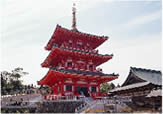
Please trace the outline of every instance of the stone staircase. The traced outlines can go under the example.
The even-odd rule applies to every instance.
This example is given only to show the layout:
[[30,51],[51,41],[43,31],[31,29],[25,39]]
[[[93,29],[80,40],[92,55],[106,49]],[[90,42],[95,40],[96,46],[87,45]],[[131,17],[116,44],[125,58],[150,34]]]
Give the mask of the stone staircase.
[[[84,102],[85,103],[76,108],[75,112],[78,113],[85,113],[87,111],[93,110],[94,111],[98,111],[96,110],[100,111],[104,111],[105,110],[104,105],[107,105],[109,103],[109,105],[111,105],[109,102],[109,100],[109,99],[94,100],[92,98],[84,97],[83,100]],[[120,103],[116,103],[114,104],[115,108],[114,106],[114,112],[117,112],[115,113],[119,112],[124,109],[130,109],[130,107],[123,102],[118,102]]]
[[96,101],[94,100],[90,97],[85,97],[81,99],[85,102],[84,103],[80,105],[80,106],[75,109],[75,112],[78,113],[82,113],[89,108],[94,104],[95,104]]

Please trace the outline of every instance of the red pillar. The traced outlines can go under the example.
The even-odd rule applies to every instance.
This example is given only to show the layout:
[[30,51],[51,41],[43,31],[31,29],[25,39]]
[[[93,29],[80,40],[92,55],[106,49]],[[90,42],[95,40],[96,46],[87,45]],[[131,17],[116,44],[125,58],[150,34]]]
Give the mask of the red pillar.
[[59,89],[59,85],[57,85],[55,89],[55,94],[58,95]]
[[62,81],[61,86],[61,94],[63,97],[64,93],[64,85]]
[[74,79],[72,80],[73,84],[72,83],[73,87],[73,94],[76,95],[77,94],[76,91],[77,87],[76,80]]

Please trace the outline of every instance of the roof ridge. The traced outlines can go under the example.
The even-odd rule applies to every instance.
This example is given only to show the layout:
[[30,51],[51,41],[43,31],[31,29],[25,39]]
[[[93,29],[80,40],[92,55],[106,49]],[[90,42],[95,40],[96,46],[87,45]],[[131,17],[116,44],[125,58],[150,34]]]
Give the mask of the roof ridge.
[[143,68],[129,67],[133,70],[137,70],[150,72],[161,73],[161,71],[159,70],[155,70]]
[[108,92],[112,92],[122,90],[129,89],[136,88],[140,86],[144,86],[151,83],[152,82],[147,81],[145,82],[141,82],[128,85],[117,88],[114,89]]

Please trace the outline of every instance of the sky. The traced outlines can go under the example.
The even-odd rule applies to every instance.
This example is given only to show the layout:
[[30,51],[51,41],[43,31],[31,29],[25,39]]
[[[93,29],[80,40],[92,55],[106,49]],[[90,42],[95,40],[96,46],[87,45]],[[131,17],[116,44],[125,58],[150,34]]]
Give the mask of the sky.
[[66,28],[71,29],[72,21],[72,5],[74,1],[76,3],[77,15],[76,13],[77,23],[77,28],[79,31],[102,36],[102,35],[109,36],[109,39],[107,41],[97,48],[101,54],[114,54],[113,59],[99,66],[99,67],[103,69],[103,72],[109,74],[114,72],[119,74],[119,78],[113,81],[113,83],[121,85],[125,80],[129,73],[130,67],[134,67],[158,70],[161,70],[161,56],[162,18],[161,14],[162,10],[162,6],[161,0],[93,0],[5,0],[1,2],[1,18],[0,29],[1,33],[0,44],[0,71],[10,71],[17,67],[21,67],[30,74],[22,78],[25,84],[32,84],[36,85],[38,81],[44,77],[48,73],[48,68],[42,68],[41,63],[43,62],[50,52],[45,50],[44,48],[50,39],[55,29],[57,24],[61,25],[61,26]]

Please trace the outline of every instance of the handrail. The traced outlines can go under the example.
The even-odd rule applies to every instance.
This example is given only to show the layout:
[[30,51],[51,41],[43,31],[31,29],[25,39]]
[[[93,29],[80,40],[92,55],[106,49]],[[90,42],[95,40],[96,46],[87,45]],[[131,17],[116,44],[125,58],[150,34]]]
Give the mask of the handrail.
[[75,112],[78,113],[82,112],[90,107],[94,104],[95,104],[96,101],[95,100],[93,101],[90,100],[86,97],[84,97],[83,102],[84,100],[84,104],[81,105],[75,109]]

